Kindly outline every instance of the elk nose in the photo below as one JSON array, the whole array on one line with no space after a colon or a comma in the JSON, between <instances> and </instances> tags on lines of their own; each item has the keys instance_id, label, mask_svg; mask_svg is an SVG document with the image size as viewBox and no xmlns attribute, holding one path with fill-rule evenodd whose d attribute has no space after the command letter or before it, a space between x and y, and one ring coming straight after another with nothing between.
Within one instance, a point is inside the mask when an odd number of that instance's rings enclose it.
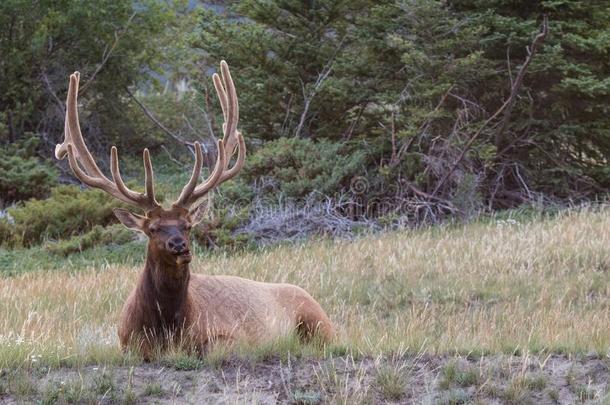
<instances>
[{"instance_id":1,"label":"elk nose","mask_svg":"<svg viewBox=\"0 0 610 405\"><path fill-rule=\"evenodd\" d=\"M180 237L175 237L170 239L167 243L168 248L171 252L176 253L181 253L187 250L187 246L186 241L184 238Z\"/></svg>"}]
</instances>

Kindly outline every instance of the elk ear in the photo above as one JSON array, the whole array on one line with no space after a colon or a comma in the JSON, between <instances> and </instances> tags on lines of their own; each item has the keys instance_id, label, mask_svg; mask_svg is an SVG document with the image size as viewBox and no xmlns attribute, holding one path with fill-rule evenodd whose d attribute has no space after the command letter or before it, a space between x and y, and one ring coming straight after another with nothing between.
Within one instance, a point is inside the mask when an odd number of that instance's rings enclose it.
<instances>
[{"instance_id":1,"label":"elk ear","mask_svg":"<svg viewBox=\"0 0 610 405\"><path fill-rule=\"evenodd\" d=\"M143 231L143 229L146 218L140 215L134 214L129 211L125 209L119 208L114 208L113 212L122 224L128 228L133 229L140 231Z\"/></svg>"}]
</instances>

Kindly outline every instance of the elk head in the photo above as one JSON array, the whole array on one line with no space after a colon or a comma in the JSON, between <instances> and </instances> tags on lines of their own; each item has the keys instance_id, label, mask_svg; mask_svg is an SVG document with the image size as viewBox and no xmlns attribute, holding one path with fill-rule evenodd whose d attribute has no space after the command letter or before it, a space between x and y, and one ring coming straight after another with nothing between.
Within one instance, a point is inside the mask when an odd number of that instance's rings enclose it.
<instances>
[{"instance_id":1,"label":"elk head","mask_svg":"<svg viewBox=\"0 0 610 405\"><path fill-rule=\"evenodd\" d=\"M191 261L189 235L191 227L200 221L204 210L199 202L203 196L221 183L235 176L244 165L246 149L243 137L237 129L238 115L238 100L228 66L224 60L220 63L221 76L214 74L213 80L224 115L223 138L217 142L217 158L215 166L207 179L198 185L203 159L201 145L195 141L195 162L191 177L178 198L168 210L164 208L155 200L153 170L148 149L144 149L143 158L145 173L145 189L143 193L133 191L126 186L122 179L119 169L117 148L112 146L110 156L111 180L102 173L85 144L80 128L77 107L77 100L80 74L76 72L70 76L64 133L64 142L56 146L55 155L58 160L68 157L69 165L75 176L82 182L91 187L100 189L121 201L144 211L144 215L139 215L124 209L115 209L114 213L125 226L142 232L149 237L149 249L158 259L170 265L181 265ZM230 168L231 158L237 148L236 162Z\"/></svg>"}]
</instances>

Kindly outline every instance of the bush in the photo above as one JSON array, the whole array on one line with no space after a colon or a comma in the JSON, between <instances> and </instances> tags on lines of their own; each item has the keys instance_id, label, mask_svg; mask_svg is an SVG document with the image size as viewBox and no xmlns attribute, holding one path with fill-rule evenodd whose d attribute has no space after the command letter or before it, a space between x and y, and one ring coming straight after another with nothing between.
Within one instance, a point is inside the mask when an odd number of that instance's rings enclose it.
<instances>
[{"instance_id":1,"label":"bush","mask_svg":"<svg viewBox=\"0 0 610 405\"><path fill-rule=\"evenodd\" d=\"M67 256L74 253L78 253L91 248L99 246L116 245L120 245L134 240L135 236L134 232L119 224L115 224L108 227L104 227L97 225L93 227L90 231L82 235L75 236L67 240L52 243L48 243L45 247L49 252L62 256Z\"/></svg>"},{"instance_id":2,"label":"bush","mask_svg":"<svg viewBox=\"0 0 610 405\"><path fill-rule=\"evenodd\" d=\"M61 186L52 190L51 196L45 200L31 200L18 207L11 208L7 210L14 220L14 225L9 239L7 244L29 246L39 243L47 238L60 239L84 233L91 230L95 225L105 226L117 222L111 209L122 205L121 203L99 190L82 190L76 186Z\"/></svg>"},{"instance_id":3,"label":"bush","mask_svg":"<svg viewBox=\"0 0 610 405\"><path fill-rule=\"evenodd\" d=\"M348 188L350 180L355 176L361 173L365 163L365 155L359 151L348 153L345 143L335 143L325 140L314 142L310 139L290 138L281 138L266 144L248 159L245 169L240 175L240 182L235 182L232 189L228 189L230 196L232 200L252 197L252 184L259 182L266 197L270 197L275 202L278 196L287 198L302 199L315 191L323 195L332 196Z\"/></svg>"},{"instance_id":4,"label":"bush","mask_svg":"<svg viewBox=\"0 0 610 405\"><path fill-rule=\"evenodd\" d=\"M244 168L237 179L223 184L221 193L216 195L216 207L211 209L212 215L193 231L194 238L201 245L207 247L219 247L234 249L252 246L258 235L244 230L252 219L253 206L275 206L281 201L306 201L313 202L325 199L326 196L334 197L349 189L351 180L360 173L365 163L365 154L360 151L348 151L345 143L335 143L324 140L315 142L309 139L293 138L281 138L274 141L269 142L249 157Z\"/></svg>"},{"instance_id":5,"label":"bush","mask_svg":"<svg viewBox=\"0 0 610 405\"><path fill-rule=\"evenodd\" d=\"M10 243L12 239L13 235L13 228L6 218L0 218L0 246L6 245Z\"/></svg>"},{"instance_id":6,"label":"bush","mask_svg":"<svg viewBox=\"0 0 610 405\"><path fill-rule=\"evenodd\" d=\"M28 156L31 152L32 142L27 142L24 146L20 148L16 146L9 147L0 151L0 204L5 204L27 199L32 198L43 198L49 195L51 188L55 184L57 176L56 170L52 167L42 162L36 157Z\"/></svg>"},{"instance_id":7,"label":"bush","mask_svg":"<svg viewBox=\"0 0 610 405\"><path fill-rule=\"evenodd\" d=\"M244 248L253 245L252 235L236 232L248 220L249 212L248 206L235 210L228 208L221 208L214 210L213 217L204 219L201 224L194 228L193 233L193 238L201 247L212 248L220 247L232 249Z\"/></svg>"}]
</instances>

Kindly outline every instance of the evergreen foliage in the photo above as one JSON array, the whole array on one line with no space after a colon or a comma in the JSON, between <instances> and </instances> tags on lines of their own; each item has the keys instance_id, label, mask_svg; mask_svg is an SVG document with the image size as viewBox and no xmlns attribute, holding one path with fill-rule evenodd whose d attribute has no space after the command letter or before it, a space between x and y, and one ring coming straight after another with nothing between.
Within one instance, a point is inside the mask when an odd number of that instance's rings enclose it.
<instances>
[{"instance_id":1,"label":"evergreen foliage","mask_svg":"<svg viewBox=\"0 0 610 405\"><path fill-rule=\"evenodd\" d=\"M304 198L315 192L321 196L329 196L341 191L348 190L351 178L362 172L365 164L364 153L356 151L347 151L343 144L326 140L315 142L308 139L290 138L281 138L275 141L268 142L249 159L235 187L228 186L228 190L242 190L228 196L229 201L233 198L249 198L253 191L250 185L258 181L261 186L257 191L263 194L266 199L274 201L281 197L297 200Z\"/></svg>"},{"instance_id":2,"label":"evergreen foliage","mask_svg":"<svg viewBox=\"0 0 610 405\"><path fill-rule=\"evenodd\" d=\"M43 198L48 196L52 187L56 186L57 176L55 168L37 158L32 155L37 143L34 138L30 138L28 141L22 144L14 144L4 149L0 149L0 204L6 204L21 200L25 200L31 198Z\"/></svg>"},{"instance_id":3,"label":"evergreen foliage","mask_svg":"<svg viewBox=\"0 0 610 405\"><path fill-rule=\"evenodd\" d=\"M47 1L5 0L0 5L0 204L19 204L8 211L15 224L0 218L0 239L6 244L36 244L46 238L64 238L89 232L94 224L112 224L111 201L99 192L83 192L72 186L50 191L59 176L48 160L63 131L63 112L68 73L80 69L83 79L79 109L87 143L104 168L109 144L118 144L127 175L141 169L139 155L145 146L172 164L185 165L180 174L168 172L159 188L174 193L191 163L184 144L198 139L211 147L211 133L221 133L220 111L209 76L222 58L229 62L239 95L240 127L248 144L248 159L242 174L222 187L208 232L196 236L206 244L249 244L248 236L238 236L255 199L313 201L315 196L341 202L355 177L367 183L354 204L383 201L388 218L420 218L421 211L464 216L474 212L514 207L534 201L560 201L605 198L610 187L610 9L604 1L522 0L315 0L243 0L194 5L183 0ZM549 32L532 55L529 49L546 16ZM530 57L522 85L513 90L515 79ZM214 149L209 147L205 165L213 166Z\"/></svg>"},{"instance_id":4,"label":"evergreen foliage","mask_svg":"<svg viewBox=\"0 0 610 405\"><path fill-rule=\"evenodd\" d=\"M381 179L386 190L396 191L397 180L405 179L426 192L451 201L463 179L470 177L484 203L494 207L516 206L537 193L560 198L590 196L605 191L610 184L608 167L610 128L608 109L608 8L602 2L524 1L499 1L458 0L445 3L433 0L407 0L346 2L339 0L304 2L277 0L237 2L230 17L202 11L194 47L202 49L210 61L225 57L227 48L238 80L246 133L264 140L286 136L354 142L367 153L372 184ZM483 124L510 96L512 81L528 55L528 47L539 30L544 14L550 19L550 34L525 73L524 83L517 93L515 104L482 130ZM468 149L463 160L457 157L464 147ZM445 188L442 177L450 176ZM455 173L451 167L457 161Z\"/></svg>"},{"instance_id":5,"label":"evergreen foliage","mask_svg":"<svg viewBox=\"0 0 610 405\"><path fill-rule=\"evenodd\" d=\"M120 224L115 224L107 227L103 227L99 225L94 226L92 229L84 234L75 236L67 240L49 243L45 246L47 251L60 256L69 256L70 254L83 252L85 250L100 246L119 245L127 243L134 240L135 236L134 232L126 228Z\"/></svg>"},{"instance_id":6,"label":"evergreen foliage","mask_svg":"<svg viewBox=\"0 0 610 405\"><path fill-rule=\"evenodd\" d=\"M124 137L134 132L123 112L125 101L125 87L133 84L148 81L147 73L159 69L163 58L159 51L170 42L164 34L176 25L178 7L169 2L161 2L154 0L85 0L47 0L34 2L27 0L4 0L0 5L0 142L12 143L31 134L49 142L45 149L61 137L63 130L63 109L69 74L77 70L82 73L81 100L85 107L82 116L88 130L97 136L97 142L103 145L117 140L122 145L130 145Z\"/></svg>"},{"instance_id":7,"label":"evergreen foliage","mask_svg":"<svg viewBox=\"0 0 610 405\"><path fill-rule=\"evenodd\" d=\"M39 243L46 239L52 239L63 238L87 232L97 225L105 226L117 222L112 211L113 208L120 206L119 202L100 190L83 190L75 186L61 186L53 189L50 198L43 200L30 200L19 206L9 208L8 213L12 219L12 226L1 226L11 232L2 236L3 242L9 245L28 246Z\"/></svg>"}]
</instances>

